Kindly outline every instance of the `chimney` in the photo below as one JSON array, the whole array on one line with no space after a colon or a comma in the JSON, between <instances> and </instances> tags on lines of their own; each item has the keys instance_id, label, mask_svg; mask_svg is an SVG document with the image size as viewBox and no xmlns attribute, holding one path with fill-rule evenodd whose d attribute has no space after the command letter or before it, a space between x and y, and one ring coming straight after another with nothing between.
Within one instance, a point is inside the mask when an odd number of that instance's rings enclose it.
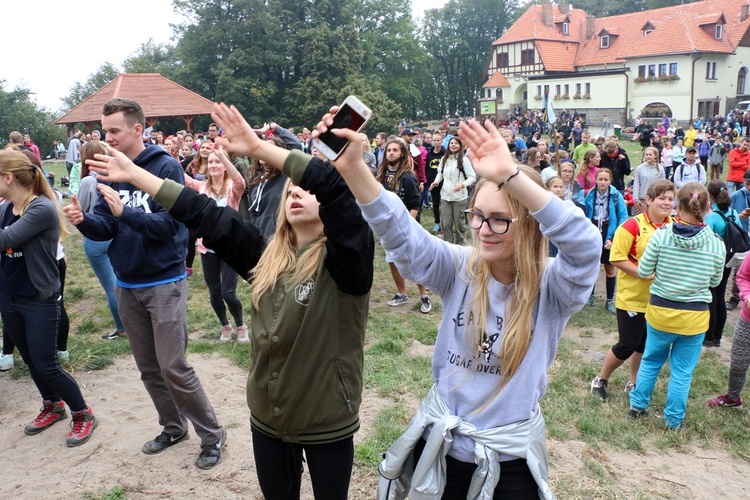
<instances>
[{"instance_id":1,"label":"chimney","mask_svg":"<svg viewBox=\"0 0 750 500\"><path fill-rule=\"evenodd\" d=\"M562 15L569 13L571 9L571 4L565 3L561 4L558 7Z\"/></svg>"},{"instance_id":2,"label":"chimney","mask_svg":"<svg viewBox=\"0 0 750 500\"><path fill-rule=\"evenodd\" d=\"M596 17L592 15L587 15L586 22L586 37L587 39L591 39L594 35L595 31L595 23Z\"/></svg>"},{"instance_id":3,"label":"chimney","mask_svg":"<svg viewBox=\"0 0 750 500\"><path fill-rule=\"evenodd\" d=\"M748 16L750 5L746 4L745 4L741 6L741 11L740 22L744 22L748 17Z\"/></svg>"},{"instance_id":4,"label":"chimney","mask_svg":"<svg viewBox=\"0 0 750 500\"><path fill-rule=\"evenodd\" d=\"M542 5L542 21L544 25L548 27L552 27L553 23L553 6L551 2L545 1Z\"/></svg>"}]
</instances>

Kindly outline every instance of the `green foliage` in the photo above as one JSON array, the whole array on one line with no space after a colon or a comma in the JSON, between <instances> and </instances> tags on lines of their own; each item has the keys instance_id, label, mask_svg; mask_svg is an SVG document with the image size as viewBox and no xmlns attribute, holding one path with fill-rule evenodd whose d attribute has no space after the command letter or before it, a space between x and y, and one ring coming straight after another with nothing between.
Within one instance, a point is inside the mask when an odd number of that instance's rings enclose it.
<instances>
[{"instance_id":1,"label":"green foliage","mask_svg":"<svg viewBox=\"0 0 750 500\"><path fill-rule=\"evenodd\" d=\"M155 44L150 38L146 43L142 44L136 53L125 60L122 64L124 72L129 73L159 73L164 77L172 79L176 71L177 62L174 47L161 44Z\"/></svg>"},{"instance_id":2,"label":"green foliage","mask_svg":"<svg viewBox=\"0 0 750 500\"><path fill-rule=\"evenodd\" d=\"M575 8L581 9L590 14L600 17L605 17L612 16L634 12L690 3L682 0L628 0L624 1L616 0L575 0L570 2ZM542 3L534 1L533 3Z\"/></svg>"},{"instance_id":3,"label":"green foliage","mask_svg":"<svg viewBox=\"0 0 750 500\"><path fill-rule=\"evenodd\" d=\"M90 492L85 492L83 495L84 500L127 500L126 490L121 486L115 486L108 492L98 495L94 493Z\"/></svg>"},{"instance_id":4,"label":"green foliage","mask_svg":"<svg viewBox=\"0 0 750 500\"><path fill-rule=\"evenodd\" d=\"M31 136L33 142L38 145L43 157L50 151L54 140L61 141L65 139L65 132L63 128L52 124L54 117L48 110L38 107L31 99L31 91L23 87L17 87L9 91L5 90L5 81L0 79L0 120L0 147L4 147L8 140L9 134L14 130Z\"/></svg>"},{"instance_id":5,"label":"green foliage","mask_svg":"<svg viewBox=\"0 0 750 500\"><path fill-rule=\"evenodd\" d=\"M476 101L487 77L485 70L492 44L512 22L512 17L517 5L514 0L450 0L444 7L427 11L421 31L422 44L431 58L429 65L430 76L432 83L432 90L425 89L433 102L425 107L432 116L441 116L446 113L453 115L457 112L465 116L475 114Z\"/></svg>"}]
</instances>

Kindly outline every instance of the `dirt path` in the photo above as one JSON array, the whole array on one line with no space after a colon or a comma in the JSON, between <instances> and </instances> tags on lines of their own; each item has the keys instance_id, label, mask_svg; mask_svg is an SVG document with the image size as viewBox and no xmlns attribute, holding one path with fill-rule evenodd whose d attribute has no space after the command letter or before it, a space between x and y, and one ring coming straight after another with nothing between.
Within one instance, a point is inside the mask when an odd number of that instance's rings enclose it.
<instances>
[{"instance_id":1,"label":"dirt path","mask_svg":"<svg viewBox=\"0 0 750 500\"><path fill-rule=\"evenodd\" d=\"M146 456L140 452L141 445L159 432L154 409L141 383L132 358L123 356L105 370L75 374L88 401L96 411L100 423L90 443L71 450L64 445L68 423L60 423L39 435L30 437L23 434L23 426L35 413L39 405L38 393L29 379L14 381L6 374L0 375L0 418L3 480L0 484L0 498L81 498L86 491L102 495L118 485L124 488L129 499L178 498L261 498L255 473L244 389L246 373L220 356L191 355L189 359L199 374L221 420L230 432L223 462L212 471L201 472L193 464L198 452L198 441L193 431L191 439L157 456ZM618 451L594 452L583 443L550 441L551 483L594 481L585 473L587 460L596 459L622 492L642 493L655 498L750 498L750 465L720 451L696 449L686 453L663 454L654 452L642 454ZM361 414L363 425L356 438L359 443L372 430L375 417L390 401L373 393L366 393ZM373 499L376 471L355 469L350 498ZM308 482L303 485L303 498L313 498ZM417 346L420 355L429 355L429 349Z\"/></svg>"}]
</instances>

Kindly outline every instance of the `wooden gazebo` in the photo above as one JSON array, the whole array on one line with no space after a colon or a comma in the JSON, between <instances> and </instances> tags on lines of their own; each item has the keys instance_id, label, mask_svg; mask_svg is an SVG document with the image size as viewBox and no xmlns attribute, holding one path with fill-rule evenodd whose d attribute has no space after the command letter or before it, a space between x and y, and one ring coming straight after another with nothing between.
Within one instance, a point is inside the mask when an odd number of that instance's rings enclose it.
<instances>
[{"instance_id":1,"label":"wooden gazebo","mask_svg":"<svg viewBox=\"0 0 750 500\"><path fill-rule=\"evenodd\" d=\"M211 101L156 73L123 73L102 87L53 123L67 126L69 135L76 123L83 123L89 134L101 120L101 112L103 104L113 97L129 98L138 102L145 112L147 128L151 126L160 118L179 117L185 122L186 130L191 130L191 124L197 116L211 113L214 105Z\"/></svg>"}]
</instances>

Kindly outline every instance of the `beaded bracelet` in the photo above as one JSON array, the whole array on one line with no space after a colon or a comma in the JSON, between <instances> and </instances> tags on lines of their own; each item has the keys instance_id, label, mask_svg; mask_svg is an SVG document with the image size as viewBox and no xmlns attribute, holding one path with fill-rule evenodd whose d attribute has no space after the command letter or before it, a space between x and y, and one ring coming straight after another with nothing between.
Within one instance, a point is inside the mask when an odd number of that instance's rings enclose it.
<instances>
[{"instance_id":1,"label":"beaded bracelet","mask_svg":"<svg viewBox=\"0 0 750 500\"><path fill-rule=\"evenodd\" d=\"M516 172L511 175L504 181L498 184L497 191L500 191L505 184L506 184L512 179L520 173L520 168L517 167L517 168Z\"/></svg>"}]
</instances>

